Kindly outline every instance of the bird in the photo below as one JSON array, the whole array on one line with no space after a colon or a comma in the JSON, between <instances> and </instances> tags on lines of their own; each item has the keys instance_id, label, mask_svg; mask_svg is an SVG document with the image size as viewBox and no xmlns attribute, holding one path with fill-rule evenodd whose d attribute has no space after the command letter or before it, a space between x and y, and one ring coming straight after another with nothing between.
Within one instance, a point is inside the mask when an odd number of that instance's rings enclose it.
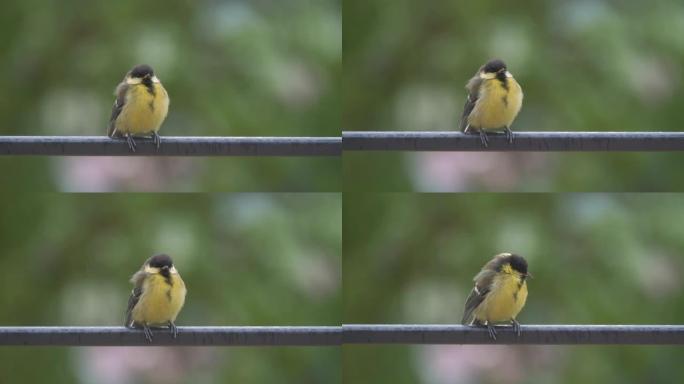
<instances>
[{"instance_id":1,"label":"bird","mask_svg":"<svg viewBox=\"0 0 684 384\"><path fill-rule=\"evenodd\" d=\"M158 133L160 127L167 116L169 104L169 97L167 92L151 67L145 63L134 67L126 74L122 82L116 87L115 94L116 98L112 110L107 133L109 137L114 138L121 137L125 138L131 151L135 152L136 144L133 137L150 135L158 150L162 139Z\"/></svg>"},{"instance_id":2,"label":"bird","mask_svg":"<svg viewBox=\"0 0 684 384\"><path fill-rule=\"evenodd\" d=\"M131 277L130 281L134 286L128 301L128 307L126 311L125 328L143 328L145 337L151 343L153 335L150 326L168 326L173 333L173 337L177 338L177 328L175 324L176 318L184 304L187 291L185 284L175 267L170 256L163 254L158 254L147 259L140 269Z\"/></svg>"},{"instance_id":3,"label":"bird","mask_svg":"<svg viewBox=\"0 0 684 384\"><path fill-rule=\"evenodd\" d=\"M496 339L496 331L493 324L505 322L510 322L516 334L521 335L520 323L515 319L524 306L528 295L526 279L533 277L528 271L528 264L524 257L510 253L500 253L487 263L474 278L475 285L466 300L462 321L462 325L486 326L491 339Z\"/></svg>"},{"instance_id":4,"label":"bird","mask_svg":"<svg viewBox=\"0 0 684 384\"><path fill-rule=\"evenodd\" d=\"M478 71L467 83L465 87L468 93L460 123L460 128L464 133L479 132L483 147L489 146L486 131L504 130L509 143L513 143L513 134L510 127L522 107L523 95L522 88L507 69L506 63L499 59L493 59L484 64Z\"/></svg>"}]
</instances>

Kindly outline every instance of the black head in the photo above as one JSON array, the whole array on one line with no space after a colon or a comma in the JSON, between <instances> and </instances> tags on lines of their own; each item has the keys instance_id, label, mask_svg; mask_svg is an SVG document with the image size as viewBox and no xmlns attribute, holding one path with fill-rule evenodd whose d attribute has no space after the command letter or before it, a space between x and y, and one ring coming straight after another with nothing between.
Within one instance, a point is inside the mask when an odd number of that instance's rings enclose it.
<instances>
[{"instance_id":1,"label":"black head","mask_svg":"<svg viewBox=\"0 0 684 384\"><path fill-rule=\"evenodd\" d=\"M130 72L130 76L133 78L138 78L153 77L154 75L154 71L149 65L143 64L134 67Z\"/></svg>"},{"instance_id":2,"label":"black head","mask_svg":"<svg viewBox=\"0 0 684 384\"><path fill-rule=\"evenodd\" d=\"M528 275L528 266L526 260L521 256L514 254L510 254L504 257L503 256L502 265L507 263L510 264L512 269L518 272L523 275Z\"/></svg>"},{"instance_id":3,"label":"black head","mask_svg":"<svg viewBox=\"0 0 684 384\"><path fill-rule=\"evenodd\" d=\"M486 63L483 67L483 72L488 73L496 73L505 72L506 70L506 64L501 60L497 59L493 59Z\"/></svg>"},{"instance_id":4,"label":"black head","mask_svg":"<svg viewBox=\"0 0 684 384\"><path fill-rule=\"evenodd\" d=\"M167 255L165 254L160 254L158 255L152 256L148 261L149 267L160 268L166 267L170 269L173 265L172 259Z\"/></svg>"}]
</instances>

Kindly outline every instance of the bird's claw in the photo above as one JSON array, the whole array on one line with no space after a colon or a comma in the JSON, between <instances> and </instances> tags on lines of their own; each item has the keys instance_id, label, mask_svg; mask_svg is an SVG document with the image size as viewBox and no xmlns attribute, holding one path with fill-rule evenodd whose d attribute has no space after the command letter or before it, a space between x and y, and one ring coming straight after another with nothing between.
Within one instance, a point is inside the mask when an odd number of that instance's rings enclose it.
<instances>
[{"instance_id":1,"label":"bird's claw","mask_svg":"<svg viewBox=\"0 0 684 384\"><path fill-rule=\"evenodd\" d=\"M153 336L152 332L150 328L147 324L144 324L143 327L144 334L147 341L151 343L152 343L152 336Z\"/></svg>"},{"instance_id":2,"label":"bird's claw","mask_svg":"<svg viewBox=\"0 0 684 384\"><path fill-rule=\"evenodd\" d=\"M161 140L161 139L160 135L156 132L152 132L152 138L157 150L160 148Z\"/></svg>"},{"instance_id":3,"label":"bird's claw","mask_svg":"<svg viewBox=\"0 0 684 384\"><path fill-rule=\"evenodd\" d=\"M510 145L511 144L513 143L513 133L511 129L507 126L505 126L504 129L506 136Z\"/></svg>"},{"instance_id":4,"label":"bird's claw","mask_svg":"<svg viewBox=\"0 0 684 384\"><path fill-rule=\"evenodd\" d=\"M512 326L514 331L519 338L521 335L521 328L520 324L517 320L513 319L511 319Z\"/></svg>"},{"instance_id":5,"label":"bird's claw","mask_svg":"<svg viewBox=\"0 0 684 384\"><path fill-rule=\"evenodd\" d=\"M137 151L136 150L136 144L131 134L126 134L125 137L130 150L133 152Z\"/></svg>"},{"instance_id":6,"label":"bird's claw","mask_svg":"<svg viewBox=\"0 0 684 384\"><path fill-rule=\"evenodd\" d=\"M488 146L488 138L484 130L482 129L481 128L479 132L480 136L481 142L484 148L487 148Z\"/></svg>"},{"instance_id":7,"label":"bird's claw","mask_svg":"<svg viewBox=\"0 0 684 384\"><path fill-rule=\"evenodd\" d=\"M488 323L486 326L489 334L489 336L492 340L496 340L496 333L495 327Z\"/></svg>"},{"instance_id":8,"label":"bird's claw","mask_svg":"<svg viewBox=\"0 0 684 384\"><path fill-rule=\"evenodd\" d=\"M178 330L174 322L170 321L169 323L169 327L172 332L174 340L175 339L176 339L178 334Z\"/></svg>"}]
</instances>

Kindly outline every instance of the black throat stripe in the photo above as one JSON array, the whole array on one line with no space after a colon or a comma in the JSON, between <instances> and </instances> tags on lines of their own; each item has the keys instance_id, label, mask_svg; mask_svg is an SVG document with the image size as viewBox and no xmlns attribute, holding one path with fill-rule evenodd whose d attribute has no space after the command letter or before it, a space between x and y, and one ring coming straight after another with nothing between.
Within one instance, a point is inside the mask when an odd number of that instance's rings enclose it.
<instances>
[{"instance_id":1,"label":"black throat stripe","mask_svg":"<svg viewBox=\"0 0 684 384\"><path fill-rule=\"evenodd\" d=\"M517 289L518 288L513 294L514 301L517 301L519 292L522 287L523 282L521 281L519 281L517 285Z\"/></svg>"},{"instance_id":2,"label":"black throat stripe","mask_svg":"<svg viewBox=\"0 0 684 384\"><path fill-rule=\"evenodd\" d=\"M173 286L173 281L172 281L170 273L168 269L162 269L160 272L160 273L164 278L165 282L170 286Z\"/></svg>"},{"instance_id":3,"label":"black throat stripe","mask_svg":"<svg viewBox=\"0 0 684 384\"><path fill-rule=\"evenodd\" d=\"M498 74L497 72L496 78L501 84L503 88L507 91L509 90L509 86L507 77L505 72L499 72Z\"/></svg>"},{"instance_id":4,"label":"black throat stripe","mask_svg":"<svg viewBox=\"0 0 684 384\"><path fill-rule=\"evenodd\" d=\"M150 78L146 78L142 80L142 84L145 85L147 91L153 96L155 96L155 90L151 79Z\"/></svg>"}]
</instances>

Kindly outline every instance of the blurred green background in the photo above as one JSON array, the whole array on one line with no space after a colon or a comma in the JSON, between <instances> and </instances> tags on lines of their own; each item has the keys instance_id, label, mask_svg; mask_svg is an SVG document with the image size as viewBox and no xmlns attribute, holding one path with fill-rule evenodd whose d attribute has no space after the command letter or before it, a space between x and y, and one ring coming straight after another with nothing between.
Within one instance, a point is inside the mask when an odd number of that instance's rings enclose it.
<instances>
[{"instance_id":1,"label":"blurred green background","mask_svg":"<svg viewBox=\"0 0 684 384\"><path fill-rule=\"evenodd\" d=\"M0 326L70 325L107 326L123 325L124 313L132 285L127 281L149 256L160 252L171 255L188 288L187 303L177 319L177 325L339 325L341 317L341 195L335 194L34 194L19 197L3 194L5 203L0 213L0 280L4 289L0 290ZM339 383L339 348L95 348L0 347L0 370L3 382L100 383L281 383Z\"/></svg>"},{"instance_id":2,"label":"blurred green background","mask_svg":"<svg viewBox=\"0 0 684 384\"><path fill-rule=\"evenodd\" d=\"M357 194L347 193L343 208L343 279L345 323L420 323L459 324L474 275L498 252L513 252L527 257L534 278L527 284L530 291L526 306L517 319L523 324L681 324L684 320L684 227L680 224L684 213L684 194L405 194L395 193ZM553 347L549 346L455 346L343 346L344 382L348 382L395 383L471 383L510 382L514 383L583 382L619 383L632 382L679 382L684 380L684 351L680 347L622 346Z\"/></svg>"},{"instance_id":3,"label":"blurred green background","mask_svg":"<svg viewBox=\"0 0 684 384\"><path fill-rule=\"evenodd\" d=\"M341 115L341 5L339 0L241 1L124 1L108 2L12 0L3 2L0 25L0 135L105 135L116 86L130 68L139 63L150 63L169 92L171 102L169 115L160 132L164 136L339 136ZM335 191L340 189L340 160L334 157L162 159L144 158L2 158L0 167L12 170L0 176L0 185L14 184L21 191L33 186L43 191L263 191Z\"/></svg>"},{"instance_id":4,"label":"blurred green background","mask_svg":"<svg viewBox=\"0 0 684 384\"><path fill-rule=\"evenodd\" d=\"M524 2L478 1L345 0L343 11L343 81L344 87L343 130L455 130L465 101L465 82L490 58L504 59L526 93L522 110L512 128L519 131L679 131L684 124L682 81L684 77L684 3L677 0L636 1L534 0ZM684 189L684 179L677 177L684 155L680 153L441 153L345 152L343 161L344 189L352 191L372 190L381 191L667 191Z\"/></svg>"}]
</instances>

